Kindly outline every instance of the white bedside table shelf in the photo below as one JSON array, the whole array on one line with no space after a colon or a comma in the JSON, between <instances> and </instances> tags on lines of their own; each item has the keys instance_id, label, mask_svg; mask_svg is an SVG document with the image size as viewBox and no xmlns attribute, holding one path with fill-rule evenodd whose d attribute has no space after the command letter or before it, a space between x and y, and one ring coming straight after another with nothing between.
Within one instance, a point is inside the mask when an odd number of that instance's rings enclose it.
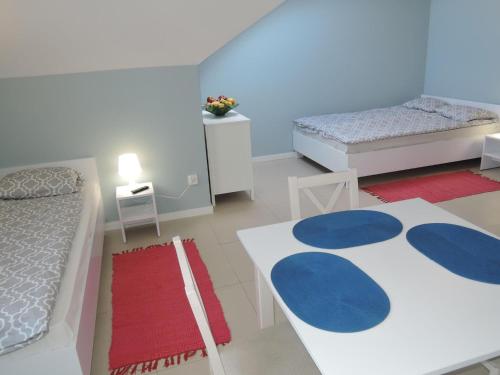
<instances>
[{"instance_id":1,"label":"white bedside table shelf","mask_svg":"<svg viewBox=\"0 0 500 375\"><path fill-rule=\"evenodd\" d=\"M155 223L156 227L157 235L160 236L159 220L158 216L153 184L149 182L147 183L142 183L132 186L128 185L124 186L120 186L116 188L116 201L123 241L126 243L126 235L125 230L128 225L136 225L150 223L150 222ZM132 194L131 190L142 186L146 186L150 187L146 190L136 194Z\"/></svg>"},{"instance_id":2,"label":"white bedside table shelf","mask_svg":"<svg viewBox=\"0 0 500 375\"><path fill-rule=\"evenodd\" d=\"M484 142L483 151L480 170L500 167L500 133L495 134L487 135Z\"/></svg>"},{"instance_id":3,"label":"white bedside table shelf","mask_svg":"<svg viewBox=\"0 0 500 375\"><path fill-rule=\"evenodd\" d=\"M251 120L235 111L231 111L223 117L217 117L203 110L203 122L205 130L207 153L212 204L215 206L215 195L235 192L240 191L248 191L251 199L254 200L254 192L253 171L251 149Z\"/></svg>"}]
</instances>

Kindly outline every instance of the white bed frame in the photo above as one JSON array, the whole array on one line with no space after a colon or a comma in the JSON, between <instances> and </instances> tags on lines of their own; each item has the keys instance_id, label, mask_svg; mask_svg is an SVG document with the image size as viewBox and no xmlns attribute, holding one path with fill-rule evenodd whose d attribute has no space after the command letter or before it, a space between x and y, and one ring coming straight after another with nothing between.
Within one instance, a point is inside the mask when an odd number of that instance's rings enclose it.
<instances>
[{"instance_id":1,"label":"white bed frame","mask_svg":"<svg viewBox=\"0 0 500 375\"><path fill-rule=\"evenodd\" d=\"M311 159L332 171L340 171L355 168L358 172L359 177L373 175L452 162L477 158L481 157L484 139L484 135L479 135L398 147L366 152L349 154L315 138L293 130L293 147L297 153ZM500 115L500 105L466 101L451 98L435 97L453 104L469 105L490 110Z\"/></svg>"},{"instance_id":2,"label":"white bed frame","mask_svg":"<svg viewBox=\"0 0 500 375\"><path fill-rule=\"evenodd\" d=\"M96 314L99 290L104 231L104 219L101 193L95 158L82 159L0 169L0 177L8 173L28 167L57 166L71 167L79 171L85 178L84 206L81 215L81 221L76 232L52 317L49 332L41 339L22 349L0 356L0 374L30 375L34 374L67 375L90 375Z\"/></svg>"}]
</instances>

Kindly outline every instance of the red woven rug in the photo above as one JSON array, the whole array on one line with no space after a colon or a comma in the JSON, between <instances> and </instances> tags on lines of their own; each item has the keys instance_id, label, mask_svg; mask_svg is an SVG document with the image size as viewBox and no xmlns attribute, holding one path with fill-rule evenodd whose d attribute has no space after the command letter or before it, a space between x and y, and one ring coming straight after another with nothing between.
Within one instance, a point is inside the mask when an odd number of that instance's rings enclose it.
<instances>
[{"instance_id":1,"label":"red woven rug","mask_svg":"<svg viewBox=\"0 0 500 375\"><path fill-rule=\"evenodd\" d=\"M193 357L200 349L204 354L204 344L186 296L181 273L173 244L152 246L145 249L138 249L113 256L112 305L112 340L109 352L109 367L112 375L139 374L150 372L174 365ZM194 241L184 241L184 246L203 301L214 337L217 344L224 344L230 341L231 335L220 303L216 295L207 269L200 256Z\"/></svg>"},{"instance_id":2,"label":"red woven rug","mask_svg":"<svg viewBox=\"0 0 500 375\"><path fill-rule=\"evenodd\" d=\"M377 197L385 202L393 202L415 198L421 198L431 203L435 203L487 192L491 192L500 190L500 182L494 181L482 176L475 174L470 171L461 171L459 172L449 173L403 180L364 187L363 190Z\"/></svg>"}]
</instances>

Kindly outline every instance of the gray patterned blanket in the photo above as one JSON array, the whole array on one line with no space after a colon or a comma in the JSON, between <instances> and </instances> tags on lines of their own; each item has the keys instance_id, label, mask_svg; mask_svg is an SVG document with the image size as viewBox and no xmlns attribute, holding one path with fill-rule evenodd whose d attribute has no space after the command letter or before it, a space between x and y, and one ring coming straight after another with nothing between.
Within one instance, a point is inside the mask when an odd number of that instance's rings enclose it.
<instances>
[{"instance_id":1,"label":"gray patterned blanket","mask_svg":"<svg viewBox=\"0 0 500 375\"><path fill-rule=\"evenodd\" d=\"M398 137L451 130L494 122L494 120L463 122L457 122L436 113L431 113L399 106L384 108L352 113L334 114L300 118L295 121L296 125L303 130L318 134L325 138L333 139L345 144L354 144Z\"/></svg>"},{"instance_id":2,"label":"gray patterned blanket","mask_svg":"<svg viewBox=\"0 0 500 375\"><path fill-rule=\"evenodd\" d=\"M39 339L47 332L67 259L75 232L79 222L82 203L82 192L71 194L42 198L15 200L0 200L0 354L4 354L21 348Z\"/></svg>"}]
</instances>

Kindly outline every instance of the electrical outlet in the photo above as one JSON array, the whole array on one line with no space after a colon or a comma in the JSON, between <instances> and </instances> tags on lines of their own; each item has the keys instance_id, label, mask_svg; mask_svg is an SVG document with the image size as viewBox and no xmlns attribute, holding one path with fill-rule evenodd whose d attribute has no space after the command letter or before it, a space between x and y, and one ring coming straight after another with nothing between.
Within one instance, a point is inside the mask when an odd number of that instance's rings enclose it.
<instances>
[{"instance_id":1,"label":"electrical outlet","mask_svg":"<svg viewBox=\"0 0 500 375\"><path fill-rule=\"evenodd\" d=\"M192 174L194 175L188 175L188 184L189 186L198 185L198 178L197 174Z\"/></svg>"}]
</instances>

